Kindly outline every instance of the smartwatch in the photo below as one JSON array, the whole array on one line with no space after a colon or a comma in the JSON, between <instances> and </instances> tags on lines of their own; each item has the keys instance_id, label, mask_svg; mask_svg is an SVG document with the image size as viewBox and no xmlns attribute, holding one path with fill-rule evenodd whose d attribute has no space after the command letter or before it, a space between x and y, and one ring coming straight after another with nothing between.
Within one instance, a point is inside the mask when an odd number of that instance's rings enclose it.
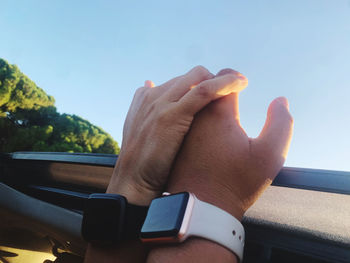
<instances>
[{"instance_id":1,"label":"smartwatch","mask_svg":"<svg viewBox=\"0 0 350 263\"><path fill-rule=\"evenodd\" d=\"M85 204L81 232L84 239L89 242L95 245L115 245L123 241L135 239L139 239L139 233L147 213L148 207L129 204L124 196L116 194L107 194L97 193L90 195Z\"/></svg>"},{"instance_id":2,"label":"smartwatch","mask_svg":"<svg viewBox=\"0 0 350 263\"><path fill-rule=\"evenodd\" d=\"M144 223L142 227L140 237L143 242L165 243L168 242L181 242L192 236L201 237L215 242L225 247L230 250L242 261L243 257L245 234L243 226L235 217L223 210L215 206L200 200L192 193L183 192L177 194L169 195L154 199L150 206Z\"/></svg>"}]
</instances>

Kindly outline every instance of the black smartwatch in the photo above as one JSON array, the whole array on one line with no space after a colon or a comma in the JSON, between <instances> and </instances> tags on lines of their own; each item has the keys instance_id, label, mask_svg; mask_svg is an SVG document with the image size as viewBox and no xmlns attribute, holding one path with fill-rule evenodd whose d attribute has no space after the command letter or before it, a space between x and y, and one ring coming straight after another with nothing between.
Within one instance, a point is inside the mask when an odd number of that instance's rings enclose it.
<instances>
[{"instance_id":1,"label":"black smartwatch","mask_svg":"<svg viewBox=\"0 0 350 263\"><path fill-rule=\"evenodd\" d=\"M129 204L124 196L116 194L105 194L97 193L95 194L91 194L85 204L82 225L82 235L85 240L93 244L102 246L115 245L121 242L139 238L140 231L148 211L148 207Z\"/></svg>"}]
</instances>

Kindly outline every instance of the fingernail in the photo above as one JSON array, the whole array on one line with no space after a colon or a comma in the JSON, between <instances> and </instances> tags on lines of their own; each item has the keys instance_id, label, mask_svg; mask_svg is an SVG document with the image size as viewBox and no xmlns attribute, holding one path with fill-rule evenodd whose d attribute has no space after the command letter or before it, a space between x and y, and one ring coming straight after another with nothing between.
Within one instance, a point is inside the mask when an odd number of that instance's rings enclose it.
<instances>
[{"instance_id":1,"label":"fingernail","mask_svg":"<svg viewBox=\"0 0 350 263\"><path fill-rule=\"evenodd\" d=\"M229 68L226 68L221 70L215 75L218 76L222 76L228 74L238 74L236 73L240 74L238 72L234 70Z\"/></svg>"}]
</instances>

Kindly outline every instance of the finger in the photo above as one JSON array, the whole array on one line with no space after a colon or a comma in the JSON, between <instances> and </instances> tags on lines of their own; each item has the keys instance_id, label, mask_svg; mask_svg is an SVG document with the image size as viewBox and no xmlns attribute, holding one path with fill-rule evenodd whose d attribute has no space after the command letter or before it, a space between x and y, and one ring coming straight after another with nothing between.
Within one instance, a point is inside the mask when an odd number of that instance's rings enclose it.
<instances>
[{"instance_id":1,"label":"finger","mask_svg":"<svg viewBox=\"0 0 350 263\"><path fill-rule=\"evenodd\" d=\"M242 79L242 78L234 74L227 74L222 76L207 80L202 82L192 89L184 96L179 100L178 104L178 108L182 113L191 115L192 116L202 109L205 106L212 101L227 95L231 93L237 93L245 89L248 83L246 79Z\"/></svg>"},{"instance_id":2,"label":"finger","mask_svg":"<svg viewBox=\"0 0 350 263\"><path fill-rule=\"evenodd\" d=\"M187 73L178 79L174 84L164 95L167 99L168 100L173 102L177 101L181 98L195 86L201 82L209 79L213 78L214 75L207 70L207 69L202 66L196 66Z\"/></svg>"},{"instance_id":3,"label":"finger","mask_svg":"<svg viewBox=\"0 0 350 263\"><path fill-rule=\"evenodd\" d=\"M228 74L235 74L243 79L246 79L246 81L248 81L243 74L242 74L239 72L230 68L226 68L221 70L216 74L216 77L221 76Z\"/></svg>"},{"instance_id":4,"label":"finger","mask_svg":"<svg viewBox=\"0 0 350 263\"><path fill-rule=\"evenodd\" d=\"M220 115L225 116L229 119L237 121L238 124L240 124L239 111L239 93L232 93L225 96L223 97L210 104L210 106L208 105L210 107L216 112L218 112Z\"/></svg>"},{"instance_id":5,"label":"finger","mask_svg":"<svg viewBox=\"0 0 350 263\"><path fill-rule=\"evenodd\" d=\"M268 155L282 159L283 163L286 158L291 140L292 136L293 128L293 119L289 111L289 105L287 99L283 97L279 97L272 101L269 107L265 124L259 136L256 140L262 149L260 150Z\"/></svg>"},{"instance_id":6,"label":"finger","mask_svg":"<svg viewBox=\"0 0 350 263\"><path fill-rule=\"evenodd\" d=\"M226 96L215 102L215 109L223 114L225 114L236 121L237 124L240 125L239 108L239 94L237 93L233 93L231 94ZM248 80L239 72L230 68L226 68L221 70L217 73L215 77L223 76L227 74L234 74L240 77L248 82Z\"/></svg>"},{"instance_id":7,"label":"finger","mask_svg":"<svg viewBox=\"0 0 350 263\"><path fill-rule=\"evenodd\" d=\"M148 88L152 88L156 86L155 85L154 82L150 80L146 80L144 84L144 87Z\"/></svg>"},{"instance_id":8,"label":"finger","mask_svg":"<svg viewBox=\"0 0 350 263\"><path fill-rule=\"evenodd\" d=\"M159 86L160 88L164 89L168 89L172 87L182 76L178 76L176 77L171 79L164 83Z\"/></svg>"},{"instance_id":9,"label":"finger","mask_svg":"<svg viewBox=\"0 0 350 263\"><path fill-rule=\"evenodd\" d=\"M229 68L227 68L220 70L216 75L216 77L221 76L228 74L240 74L239 72Z\"/></svg>"},{"instance_id":10,"label":"finger","mask_svg":"<svg viewBox=\"0 0 350 263\"><path fill-rule=\"evenodd\" d=\"M182 76L178 76L174 78L169 80L161 85L160 85L156 87L151 87L154 88L154 94L157 94L157 97L159 97L161 96L174 86Z\"/></svg>"}]
</instances>

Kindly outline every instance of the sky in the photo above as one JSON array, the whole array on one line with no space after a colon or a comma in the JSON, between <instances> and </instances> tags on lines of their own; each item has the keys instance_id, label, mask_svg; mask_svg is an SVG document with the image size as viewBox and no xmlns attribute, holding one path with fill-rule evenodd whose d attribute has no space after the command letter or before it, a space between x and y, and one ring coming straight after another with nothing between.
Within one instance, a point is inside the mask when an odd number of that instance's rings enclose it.
<instances>
[{"instance_id":1,"label":"sky","mask_svg":"<svg viewBox=\"0 0 350 263\"><path fill-rule=\"evenodd\" d=\"M241 124L250 137L257 137L264 123L268 105L275 97L284 96L288 98L295 123L294 134L286 166L350 171L350 0L297 0L289 1L267 0L215 0L140 1L84 0L0 0L0 57L17 66L39 86L56 99L58 112L78 115L109 132L121 144L123 122L135 91L148 78L159 84L186 72L196 65L202 65L215 74L222 68L234 68L249 78L249 87L240 94Z\"/></svg>"}]
</instances>

